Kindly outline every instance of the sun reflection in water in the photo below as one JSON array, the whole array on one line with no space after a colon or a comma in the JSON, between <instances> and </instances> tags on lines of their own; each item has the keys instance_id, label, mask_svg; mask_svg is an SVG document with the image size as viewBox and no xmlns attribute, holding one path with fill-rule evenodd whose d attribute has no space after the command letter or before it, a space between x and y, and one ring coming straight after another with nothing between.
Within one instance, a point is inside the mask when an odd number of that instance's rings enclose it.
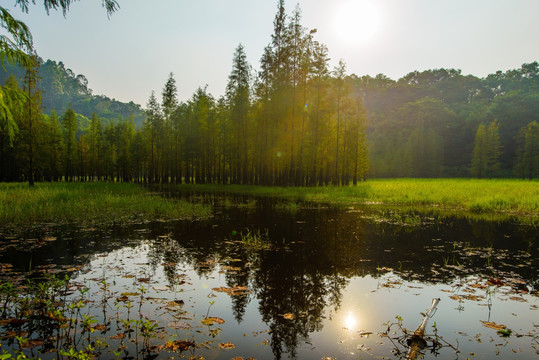
<instances>
[{"instance_id":1,"label":"sun reflection in water","mask_svg":"<svg viewBox=\"0 0 539 360\"><path fill-rule=\"evenodd\" d=\"M348 313L344 321L345 323L345 328L352 330L354 330L356 329L357 321L356 317L353 312L348 312Z\"/></svg>"}]
</instances>

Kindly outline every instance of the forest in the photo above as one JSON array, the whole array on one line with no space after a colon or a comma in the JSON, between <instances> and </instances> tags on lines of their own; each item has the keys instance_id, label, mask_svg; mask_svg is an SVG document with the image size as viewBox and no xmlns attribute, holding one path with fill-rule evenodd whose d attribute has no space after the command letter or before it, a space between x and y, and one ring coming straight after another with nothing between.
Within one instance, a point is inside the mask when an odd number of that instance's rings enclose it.
<instances>
[{"instance_id":1,"label":"forest","mask_svg":"<svg viewBox=\"0 0 539 360\"><path fill-rule=\"evenodd\" d=\"M331 69L328 47L316 40L316 30L303 27L299 6L288 16L281 1L274 19L274 31L264 51L257 71L248 63L244 47L240 43L232 57L232 66L225 95L215 98L202 86L187 101L179 102L176 80L171 72L159 95L152 91L144 111L134 103L127 104L92 94L85 75L76 75L62 63L33 56L33 65L26 69L6 63L0 78L4 83L4 111L12 120L0 126L0 181L128 181L152 183L188 183L251 184L293 186L347 185L371 178L396 177L506 177L537 178L539 174L539 63L533 62L514 70L500 71L481 79L454 69L440 69L412 72L396 81L381 74L374 77L347 74L344 59Z\"/></svg>"}]
</instances>

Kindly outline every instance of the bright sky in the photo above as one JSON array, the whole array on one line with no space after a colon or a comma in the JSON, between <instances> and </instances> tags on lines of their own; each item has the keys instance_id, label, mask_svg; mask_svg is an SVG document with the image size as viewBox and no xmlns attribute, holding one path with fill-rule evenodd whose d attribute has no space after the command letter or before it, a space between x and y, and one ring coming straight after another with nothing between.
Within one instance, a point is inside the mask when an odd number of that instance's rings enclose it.
<instances>
[{"instance_id":1,"label":"bright sky","mask_svg":"<svg viewBox=\"0 0 539 360\"><path fill-rule=\"evenodd\" d=\"M35 47L42 58L62 61L77 74L85 74L95 94L102 94L123 101L133 101L145 106L152 89L160 94L169 73L173 71L178 87L180 100L187 100L199 86L208 85L208 89L216 98L224 93L234 50L240 42L244 45L250 63L256 69L265 46L270 42L278 0L118 0L121 9L108 19L100 0L83 0L73 3L65 19L60 12L52 12L48 17L39 0L27 15L15 10L11 13L28 24L33 34ZM536 38L539 33L539 0L300 0L300 6L303 12L303 26L319 29L314 38L328 46L332 68L341 57L347 64L348 73L375 75L382 73L396 80L412 71L439 68L460 68L463 73L483 77L496 71L519 68L523 64L539 60L539 49ZM287 0L287 14L291 13L298 1Z\"/></svg>"}]
</instances>

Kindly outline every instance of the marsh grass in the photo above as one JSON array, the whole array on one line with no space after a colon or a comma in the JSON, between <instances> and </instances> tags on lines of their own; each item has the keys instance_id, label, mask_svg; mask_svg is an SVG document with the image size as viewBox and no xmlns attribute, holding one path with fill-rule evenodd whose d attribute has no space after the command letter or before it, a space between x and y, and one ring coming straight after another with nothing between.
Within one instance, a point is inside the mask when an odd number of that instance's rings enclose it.
<instances>
[{"instance_id":1,"label":"marsh grass","mask_svg":"<svg viewBox=\"0 0 539 360\"><path fill-rule=\"evenodd\" d=\"M396 211L410 211L439 216L463 216L474 219L506 220L510 217L529 224L537 224L539 216L539 182L515 179L376 179L360 183L356 186L336 187L280 187L225 185L181 185L176 188L180 191L277 197L297 201L331 204L335 206L346 207L368 205L374 207L389 207Z\"/></svg>"},{"instance_id":2,"label":"marsh grass","mask_svg":"<svg viewBox=\"0 0 539 360\"><path fill-rule=\"evenodd\" d=\"M5 227L27 225L35 223L60 223L71 222L94 223L121 223L128 222L138 219L156 219L205 218L211 214L211 206L191 203L184 200L166 199L132 183L40 183L31 188L26 184L0 183L0 223Z\"/></svg>"},{"instance_id":3,"label":"marsh grass","mask_svg":"<svg viewBox=\"0 0 539 360\"><path fill-rule=\"evenodd\" d=\"M271 243L269 237L269 232L267 228L263 233L260 229L252 230L247 229L245 232L241 232L240 234L242 242L244 245L252 249L259 250L266 250L271 248Z\"/></svg>"}]
</instances>

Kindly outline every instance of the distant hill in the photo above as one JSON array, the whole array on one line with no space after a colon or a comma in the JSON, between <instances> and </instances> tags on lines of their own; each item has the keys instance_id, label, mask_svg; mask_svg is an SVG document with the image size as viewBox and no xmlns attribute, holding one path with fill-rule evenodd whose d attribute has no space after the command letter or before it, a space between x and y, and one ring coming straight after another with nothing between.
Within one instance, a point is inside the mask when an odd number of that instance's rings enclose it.
<instances>
[{"instance_id":1,"label":"distant hill","mask_svg":"<svg viewBox=\"0 0 539 360\"><path fill-rule=\"evenodd\" d=\"M45 113L50 114L53 109L61 116L66 110L70 104L73 109L76 113L84 116L90 119L94 112L103 120L107 120L116 121L121 118L128 118L132 116L136 125L141 126L145 116L141 106L132 102L126 103L111 99L103 95L92 95L92 91L88 86L88 81L84 75L77 75L70 69L65 67L64 63L51 60L42 61L38 73L39 78L38 86L41 90L42 94L42 106ZM6 70L0 68L0 84L4 84L10 74L13 74L22 88L25 70L17 65L12 65L6 62L4 65Z\"/></svg>"}]
</instances>

